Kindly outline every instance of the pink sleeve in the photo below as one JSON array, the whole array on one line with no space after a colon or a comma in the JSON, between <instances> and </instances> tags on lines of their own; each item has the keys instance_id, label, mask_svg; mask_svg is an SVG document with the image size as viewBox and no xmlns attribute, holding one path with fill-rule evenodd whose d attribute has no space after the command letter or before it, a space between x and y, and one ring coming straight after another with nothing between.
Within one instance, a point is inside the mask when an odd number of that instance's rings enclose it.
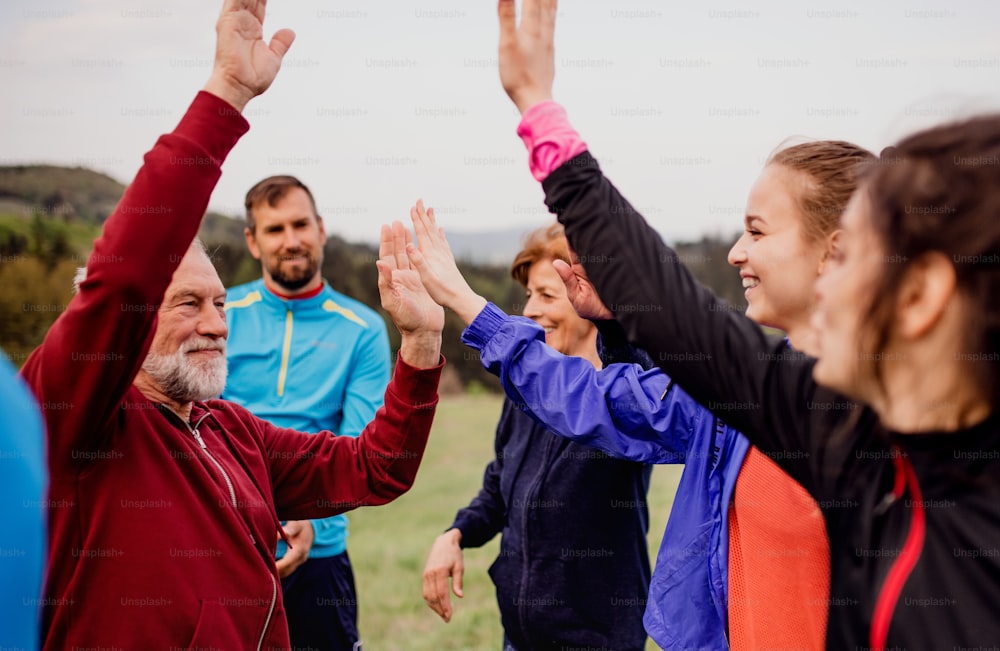
<instances>
[{"instance_id":1,"label":"pink sleeve","mask_svg":"<svg viewBox=\"0 0 1000 651\"><path fill-rule=\"evenodd\" d=\"M529 151L531 172L536 180L541 181L568 160L584 152L587 148L580 136L570 124L564 108L554 101L548 100L530 107L524 114L517 131Z\"/></svg>"}]
</instances>

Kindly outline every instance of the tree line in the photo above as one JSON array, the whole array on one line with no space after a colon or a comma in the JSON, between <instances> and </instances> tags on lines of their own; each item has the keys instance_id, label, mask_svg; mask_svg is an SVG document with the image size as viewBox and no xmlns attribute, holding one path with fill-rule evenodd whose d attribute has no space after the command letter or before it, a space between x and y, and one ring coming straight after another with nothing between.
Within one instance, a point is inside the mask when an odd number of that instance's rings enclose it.
<instances>
[{"instance_id":1,"label":"tree line","mask_svg":"<svg viewBox=\"0 0 1000 651\"><path fill-rule=\"evenodd\" d=\"M90 170L46 166L0 167L0 347L19 368L72 298L72 281L76 268L85 264L102 221L94 217L98 210L106 210L115 191L119 198L125 187ZM376 246L350 242L331 234L326 245L322 274L332 287L381 311L377 285ZM243 238L243 221L209 212L199 233L225 286L231 287L260 277L260 264L249 255ZM696 242L676 244L677 254L699 280L736 306L744 306L739 276L725 261L731 241L713 235ZM463 324L449 311L443 337L443 353L448 361L441 392L478 391L500 391L499 381L481 369L477 354L459 342ZM510 277L507 265L481 264L463 260L458 264L473 289L509 313L520 314L526 301L524 290ZM398 349L400 335L389 327L392 349Z\"/></svg>"}]
</instances>

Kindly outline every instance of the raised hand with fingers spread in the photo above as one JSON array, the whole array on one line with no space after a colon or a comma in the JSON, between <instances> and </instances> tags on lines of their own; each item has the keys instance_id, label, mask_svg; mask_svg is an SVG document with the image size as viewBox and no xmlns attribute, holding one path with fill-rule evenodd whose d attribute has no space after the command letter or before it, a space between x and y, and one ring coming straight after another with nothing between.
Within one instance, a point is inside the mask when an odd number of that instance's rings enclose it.
<instances>
[{"instance_id":1,"label":"raised hand with fingers spread","mask_svg":"<svg viewBox=\"0 0 1000 651\"><path fill-rule=\"evenodd\" d=\"M216 26L217 40L213 70L204 90L226 101L239 111L243 110L249 100L265 91L275 79L283 58L295 39L294 31L287 29L277 30L269 44L263 40L263 24L267 0L226 0Z\"/></svg>"},{"instance_id":2,"label":"raised hand with fingers spread","mask_svg":"<svg viewBox=\"0 0 1000 651\"><path fill-rule=\"evenodd\" d=\"M499 69L502 86L521 113L538 103L552 98L552 88L554 77L554 36L557 0L523 0L521 22L518 26L514 0L499 0L498 13L500 26Z\"/></svg>"},{"instance_id":3,"label":"raised hand with fingers spread","mask_svg":"<svg viewBox=\"0 0 1000 651\"><path fill-rule=\"evenodd\" d=\"M417 241L416 246L411 242L407 247L408 257L413 266L419 273L424 286L437 303L452 310L468 325L487 303L486 299L474 292L463 277L457 266L452 252L442 229L436 225L433 208L425 209L421 199L411 209L410 213Z\"/></svg>"}]
</instances>

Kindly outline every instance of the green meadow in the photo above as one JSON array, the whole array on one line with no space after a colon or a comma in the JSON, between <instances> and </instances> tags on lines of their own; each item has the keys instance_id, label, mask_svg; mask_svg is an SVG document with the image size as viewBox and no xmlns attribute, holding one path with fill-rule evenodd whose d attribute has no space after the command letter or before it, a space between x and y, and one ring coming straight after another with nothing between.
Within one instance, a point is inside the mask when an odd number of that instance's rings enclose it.
<instances>
[{"instance_id":1,"label":"green meadow","mask_svg":"<svg viewBox=\"0 0 1000 651\"><path fill-rule=\"evenodd\" d=\"M354 566L359 594L359 623L364 647L370 651L498 651L501 646L501 630L495 595L487 570L498 553L499 536L484 548L465 550L464 599L453 598L455 613L447 625L423 603L421 576L427 553L434 538L450 525L456 511L467 504L480 488L484 467L492 457L495 426L501 407L501 397L496 395L443 396L439 405L429 445L414 487L405 495L387 506L361 509L350 514L349 552ZM655 467L649 496L650 518L649 548L652 562L659 545L682 467ZM658 648L650 640L646 649Z\"/></svg>"}]
</instances>

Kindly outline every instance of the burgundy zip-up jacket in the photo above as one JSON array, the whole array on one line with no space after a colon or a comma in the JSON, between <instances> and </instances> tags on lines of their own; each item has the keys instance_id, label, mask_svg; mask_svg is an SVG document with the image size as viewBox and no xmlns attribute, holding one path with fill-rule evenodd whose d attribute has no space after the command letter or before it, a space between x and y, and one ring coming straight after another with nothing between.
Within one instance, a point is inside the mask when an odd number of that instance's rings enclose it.
<instances>
[{"instance_id":1,"label":"burgundy zip-up jacket","mask_svg":"<svg viewBox=\"0 0 1000 651\"><path fill-rule=\"evenodd\" d=\"M364 505L386 504L407 490L415 478L433 419L440 368L418 370L398 361L384 404L359 438L307 434L276 427L232 403L216 399L194 404L190 423L146 398L133 384L155 332L157 309L174 272L194 237L220 173L221 162L249 126L237 111L213 95L201 92L173 132L159 138L95 244L85 283L21 370L46 414L50 474L48 562L43 617L44 649L266 649L290 647L274 556L280 519L322 518Z\"/></svg>"}]
</instances>

